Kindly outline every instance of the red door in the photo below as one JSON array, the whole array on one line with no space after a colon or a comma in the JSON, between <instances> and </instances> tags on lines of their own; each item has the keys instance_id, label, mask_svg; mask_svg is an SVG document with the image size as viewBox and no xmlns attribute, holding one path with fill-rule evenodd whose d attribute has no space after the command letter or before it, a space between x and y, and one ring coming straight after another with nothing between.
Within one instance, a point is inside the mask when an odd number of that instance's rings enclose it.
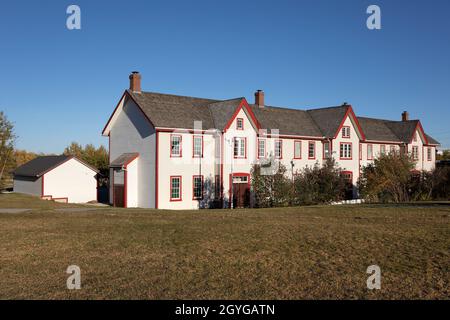
<instances>
[{"instance_id":1,"label":"red door","mask_svg":"<svg viewBox=\"0 0 450 320\"><path fill-rule=\"evenodd\" d=\"M237 173L232 175L232 179L230 174L230 180L232 183L232 189L230 194L233 194L233 208L242 208L250 206L250 175L245 173Z\"/></svg>"}]
</instances>

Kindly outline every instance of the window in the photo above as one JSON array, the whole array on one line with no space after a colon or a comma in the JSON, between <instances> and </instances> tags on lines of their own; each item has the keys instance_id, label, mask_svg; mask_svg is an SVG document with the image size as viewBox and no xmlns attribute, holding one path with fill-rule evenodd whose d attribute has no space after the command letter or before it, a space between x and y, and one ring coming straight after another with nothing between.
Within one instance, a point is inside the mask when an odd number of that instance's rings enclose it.
<instances>
[{"instance_id":1,"label":"window","mask_svg":"<svg viewBox=\"0 0 450 320\"><path fill-rule=\"evenodd\" d=\"M282 159L282 140L276 140L275 143L275 158L280 159Z\"/></svg>"},{"instance_id":2,"label":"window","mask_svg":"<svg viewBox=\"0 0 450 320\"><path fill-rule=\"evenodd\" d=\"M315 159L315 142L311 141L308 144L308 159Z\"/></svg>"},{"instance_id":3,"label":"window","mask_svg":"<svg viewBox=\"0 0 450 320\"><path fill-rule=\"evenodd\" d=\"M359 160L362 160L362 145L360 142L359 147Z\"/></svg>"},{"instance_id":4,"label":"window","mask_svg":"<svg viewBox=\"0 0 450 320\"><path fill-rule=\"evenodd\" d=\"M203 157L203 136L194 136L193 139L193 157Z\"/></svg>"},{"instance_id":5,"label":"window","mask_svg":"<svg viewBox=\"0 0 450 320\"><path fill-rule=\"evenodd\" d=\"M432 161L432 148L428 147L427 150L427 159L428 161Z\"/></svg>"},{"instance_id":6,"label":"window","mask_svg":"<svg viewBox=\"0 0 450 320\"><path fill-rule=\"evenodd\" d=\"M412 149L412 155L414 160L418 160L419 157L418 152L418 146L413 146Z\"/></svg>"},{"instance_id":7,"label":"window","mask_svg":"<svg viewBox=\"0 0 450 320\"><path fill-rule=\"evenodd\" d=\"M239 130L243 130L244 128L244 123L243 118L237 118L236 125L236 129Z\"/></svg>"},{"instance_id":8,"label":"window","mask_svg":"<svg viewBox=\"0 0 450 320\"><path fill-rule=\"evenodd\" d=\"M170 201L180 201L182 200L181 193L181 188L182 178L179 176L173 176L171 177L170 178Z\"/></svg>"},{"instance_id":9,"label":"window","mask_svg":"<svg viewBox=\"0 0 450 320\"><path fill-rule=\"evenodd\" d=\"M350 127L348 126L343 126L342 129L342 137L345 138L350 138Z\"/></svg>"},{"instance_id":10,"label":"window","mask_svg":"<svg viewBox=\"0 0 450 320\"><path fill-rule=\"evenodd\" d=\"M393 154L395 153L395 146L391 145L390 148L390 153Z\"/></svg>"},{"instance_id":11,"label":"window","mask_svg":"<svg viewBox=\"0 0 450 320\"><path fill-rule=\"evenodd\" d=\"M198 176L193 176L193 200L198 200L203 198L203 176L201 175L196 175Z\"/></svg>"},{"instance_id":12,"label":"window","mask_svg":"<svg viewBox=\"0 0 450 320\"><path fill-rule=\"evenodd\" d=\"M266 141L263 139L258 139L258 158L265 158L266 156Z\"/></svg>"},{"instance_id":13,"label":"window","mask_svg":"<svg viewBox=\"0 0 450 320\"><path fill-rule=\"evenodd\" d=\"M234 158L245 158L246 156L246 138L236 138L238 137L234 138Z\"/></svg>"},{"instance_id":14,"label":"window","mask_svg":"<svg viewBox=\"0 0 450 320\"><path fill-rule=\"evenodd\" d=\"M350 143L341 143L340 146L340 158L343 159L352 159L352 144Z\"/></svg>"},{"instance_id":15,"label":"window","mask_svg":"<svg viewBox=\"0 0 450 320\"><path fill-rule=\"evenodd\" d=\"M215 175L215 199L219 199L221 196L221 186L220 177L219 175Z\"/></svg>"},{"instance_id":16,"label":"window","mask_svg":"<svg viewBox=\"0 0 450 320\"><path fill-rule=\"evenodd\" d=\"M386 146L385 145L381 145L380 148L380 153L381 155L385 155L386 153Z\"/></svg>"},{"instance_id":17,"label":"window","mask_svg":"<svg viewBox=\"0 0 450 320\"><path fill-rule=\"evenodd\" d=\"M372 144L368 144L367 147L367 160L373 160L373 146Z\"/></svg>"},{"instance_id":18,"label":"window","mask_svg":"<svg viewBox=\"0 0 450 320\"><path fill-rule=\"evenodd\" d=\"M302 142L300 141L294 141L294 159L301 159L301 146Z\"/></svg>"},{"instance_id":19,"label":"window","mask_svg":"<svg viewBox=\"0 0 450 320\"><path fill-rule=\"evenodd\" d=\"M170 156L173 157L181 157L182 155L182 136L180 135L171 135L171 152Z\"/></svg>"},{"instance_id":20,"label":"window","mask_svg":"<svg viewBox=\"0 0 450 320\"><path fill-rule=\"evenodd\" d=\"M331 158L330 142L324 142L323 145L323 159Z\"/></svg>"}]
</instances>

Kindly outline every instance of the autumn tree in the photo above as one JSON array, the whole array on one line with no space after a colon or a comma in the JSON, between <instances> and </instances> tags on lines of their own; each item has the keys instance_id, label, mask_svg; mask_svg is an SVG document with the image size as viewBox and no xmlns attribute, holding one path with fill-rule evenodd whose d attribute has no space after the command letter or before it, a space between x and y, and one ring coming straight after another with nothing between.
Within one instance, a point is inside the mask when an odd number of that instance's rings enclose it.
<instances>
[{"instance_id":1,"label":"autumn tree","mask_svg":"<svg viewBox=\"0 0 450 320\"><path fill-rule=\"evenodd\" d=\"M2 188L11 183L11 177L10 172L14 166L14 145L16 138L14 132L14 128L13 124L9 121L3 111L0 111L0 187Z\"/></svg>"}]
</instances>

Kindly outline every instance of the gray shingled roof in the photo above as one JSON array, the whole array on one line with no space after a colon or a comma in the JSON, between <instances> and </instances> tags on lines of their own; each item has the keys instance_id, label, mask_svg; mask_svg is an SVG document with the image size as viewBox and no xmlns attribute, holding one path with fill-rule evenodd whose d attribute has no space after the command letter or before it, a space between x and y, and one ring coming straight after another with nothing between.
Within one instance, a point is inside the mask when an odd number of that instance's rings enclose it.
<instances>
[{"instance_id":1,"label":"gray shingled roof","mask_svg":"<svg viewBox=\"0 0 450 320\"><path fill-rule=\"evenodd\" d=\"M313 120L318 126L325 137L334 137L349 107L350 106L345 105L341 106L331 107L326 108L312 109L307 111L310 115Z\"/></svg>"},{"instance_id":2,"label":"gray shingled roof","mask_svg":"<svg viewBox=\"0 0 450 320\"><path fill-rule=\"evenodd\" d=\"M111 162L110 167L121 167L128 163L139 155L139 153L124 153L119 156L119 157L115 159Z\"/></svg>"},{"instance_id":3,"label":"gray shingled roof","mask_svg":"<svg viewBox=\"0 0 450 320\"><path fill-rule=\"evenodd\" d=\"M57 167L71 158L75 159L86 166L90 168L94 171L98 173L99 171L95 168L89 165L73 156L65 155L53 155L49 156L41 156L34 159L28 162L17 168L13 171L14 176L31 177L35 177L37 178L41 176L52 169Z\"/></svg>"},{"instance_id":4,"label":"gray shingled roof","mask_svg":"<svg viewBox=\"0 0 450 320\"><path fill-rule=\"evenodd\" d=\"M323 134L308 112L303 110L292 109L266 106L262 108L256 105L250 105L251 108L262 128L268 130L279 129L279 134L318 137L323 137Z\"/></svg>"},{"instance_id":5,"label":"gray shingled roof","mask_svg":"<svg viewBox=\"0 0 450 320\"><path fill-rule=\"evenodd\" d=\"M400 142L402 141L391 131L391 129L386 125L386 121L381 119L377 119L362 117L357 117L359 123L365 135L367 140L383 141Z\"/></svg>"},{"instance_id":6,"label":"gray shingled roof","mask_svg":"<svg viewBox=\"0 0 450 320\"><path fill-rule=\"evenodd\" d=\"M51 169L56 167L72 157L64 155L60 155L58 156L44 156L38 157L26 163L19 167L13 172L14 176L35 177L39 177Z\"/></svg>"},{"instance_id":7,"label":"gray shingled roof","mask_svg":"<svg viewBox=\"0 0 450 320\"><path fill-rule=\"evenodd\" d=\"M427 134L425 134L427 138L429 144L440 145L440 143L432 137Z\"/></svg>"},{"instance_id":8,"label":"gray shingled roof","mask_svg":"<svg viewBox=\"0 0 450 320\"><path fill-rule=\"evenodd\" d=\"M227 100L217 100L148 92L134 93L128 90L130 94L151 121L155 127L194 129L194 121L202 121L203 129L216 129L223 130L244 97ZM263 129L269 130L278 129L280 134L319 137L334 137L350 105L346 105L331 107L305 110L292 109L266 106L262 108L255 105L249 105ZM404 121L394 121L361 117L357 117L365 136L369 140L400 142L409 142L419 120ZM433 144L440 144L436 140L427 135L429 142Z\"/></svg>"},{"instance_id":9,"label":"gray shingled roof","mask_svg":"<svg viewBox=\"0 0 450 320\"><path fill-rule=\"evenodd\" d=\"M203 128L213 128L213 122L208 107L209 103L218 102L215 100L164 94L146 92L136 93L129 91L128 92L136 101L151 121L155 127L181 128L190 129L194 129L194 121L202 121Z\"/></svg>"}]
</instances>

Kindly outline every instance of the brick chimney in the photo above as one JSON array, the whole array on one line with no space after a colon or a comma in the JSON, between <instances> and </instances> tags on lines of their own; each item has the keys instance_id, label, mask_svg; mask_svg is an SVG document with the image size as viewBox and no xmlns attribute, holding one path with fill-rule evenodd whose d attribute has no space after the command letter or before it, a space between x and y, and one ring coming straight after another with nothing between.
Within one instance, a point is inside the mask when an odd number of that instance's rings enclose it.
<instances>
[{"instance_id":1,"label":"brick chimney","mask_svg":"<svg viewBox=\"0 0 450 320\"><path fill-rule=\"evenodd\" d=\"M255 104L261 108L264 108L264 92L261 90L257 90L255 93Z\"/></svg>"},{"instance_id":2,"label":"brick chimney","mask_svg":"<svg viewBox=\"0 0 450 320\"><path fill-rule=\"evenodd\" d=\"M409 113L406 111L405 110L402 114L402 121L408 121L409 119Z\"/></svg>"},{"instance_id":3,"label":"brick chimney","mask_svg":"<svg viewBox=\"0 0 450 320\"><path fill-rule=\"evenodd\" d=\"M139 72L137 71L133 71L130 75L129 77L130 81L130 91L131 91L135 93L141 93L141 76Z\"/></svg>"}]
</instances>

